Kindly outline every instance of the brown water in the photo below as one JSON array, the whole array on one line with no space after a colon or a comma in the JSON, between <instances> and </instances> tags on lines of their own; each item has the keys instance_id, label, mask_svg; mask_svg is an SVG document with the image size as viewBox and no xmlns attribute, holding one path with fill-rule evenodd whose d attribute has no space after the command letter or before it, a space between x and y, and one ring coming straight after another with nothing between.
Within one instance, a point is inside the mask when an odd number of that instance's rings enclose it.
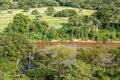
<instances>
[{"instance_id":1,"label":"brown water","mask_svg":"<svg viewBox=\"0 0 120 80\"><path fill-rule=\"evenodd\" d=\"M98 46L104 47L108 49L114 49L118 47L120 47L120 43L109 43L95 42L35 42L36 46L37 44L38 49L42 49L47 46L51 46L60 45L64 45L68 47L70 47L76 49L82 47L100 47Z\"/></svg>"}]
</instances>

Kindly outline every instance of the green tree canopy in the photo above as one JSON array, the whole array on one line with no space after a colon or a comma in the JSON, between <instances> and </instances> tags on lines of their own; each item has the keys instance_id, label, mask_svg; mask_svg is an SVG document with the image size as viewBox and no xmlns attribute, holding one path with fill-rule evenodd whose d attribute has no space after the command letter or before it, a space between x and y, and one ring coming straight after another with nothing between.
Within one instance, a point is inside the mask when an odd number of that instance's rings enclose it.
<instances>
[{"instance_id":1,"label":"green tree canopy","mask_svg":"<svg viewBox=\"0 0 120 80\"><path fill-rule=\"evenodd\" d=\"M53 7L48 7L46 12L48 16L49 15L53 15L55 11Z\"/></svg>"},{"instance_id":2,"label":"green tree canopy","mask_svg":"<svg viewBox=\"0 0 120 80\"><path fill-rule=\"evenodd\" d=\"M16 32L23 33L23 34L28 32L29 30L29 26L30 26L32 22L31 19L27 18L29 17L21 13L19 13L15 15L12 22L10 23L9 23L8 27L8 31L11 32Z\"/></svg>"},{"instance_id":3,"label":"green tree canopy","mask_svg":"<svg viewBox=\"0 0 120 80\"><path fill-rule=\"evenodd\" d=\"M13 80L17 74L16 75L16 71L19 71L20 69L21 64L20 63L24 61L22 60L29 59L31 58L29 57L33 54L34 50L33 46L31 42L29 42L28 38L22 34L18 33L4 33L0 34L0 74L4 76L0 76L0 80L2 77L6 79L1 79L3 80ZM28 79L24 79L22 80L26 80ZM6 75L8 76L6 76L4 75Z\"/></svg>"},{"instance_id":4,"label":"green tree canopy","mask_svg":"<svg viewBox=\"0 0 120 80\"><path fill-rule=\"evenodd\" d=\"M33 53L33 47L31 43L29 42L27 37L19 33L4 33L6 34L1 34L0 37L0 61L4 61L7 60L11 61L15 61L17 64L18 65L21 59L27 57L31 54Z\"/></svg>"},{"instance_id":5,"label":"green tree canopy","mask_svg":"<svg viewBox=\"0 0 120 80\"><path fill-rule=\"evenodd\" d=\"M64 9L66 10L59 11L54 14L54 17L68 17L77 15L77 12L75 10L69 9Z\"/></svg>"}]
</instances>

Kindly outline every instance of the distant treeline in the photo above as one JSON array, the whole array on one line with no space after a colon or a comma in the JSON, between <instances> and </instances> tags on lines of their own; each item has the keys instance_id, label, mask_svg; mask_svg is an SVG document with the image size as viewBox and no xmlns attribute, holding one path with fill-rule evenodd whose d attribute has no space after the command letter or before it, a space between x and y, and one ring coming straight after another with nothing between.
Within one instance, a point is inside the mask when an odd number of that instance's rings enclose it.
<instances>
[{"instance_id":1,"label":"distant treeline","mask_svg":"<svg viewBox=\"0 0 120 80\"><path fill-rule=\"evenodd\" d=\"M120 7L120 1L118 0L0 0L0 7L3 9L8 9L19 8L23 8L25 6L32 7L33 8L38 7L53 6L67 6L80 8L89 9L93 9L97 10L104 6L111 6Z\"/></svg>"}]
</instances>

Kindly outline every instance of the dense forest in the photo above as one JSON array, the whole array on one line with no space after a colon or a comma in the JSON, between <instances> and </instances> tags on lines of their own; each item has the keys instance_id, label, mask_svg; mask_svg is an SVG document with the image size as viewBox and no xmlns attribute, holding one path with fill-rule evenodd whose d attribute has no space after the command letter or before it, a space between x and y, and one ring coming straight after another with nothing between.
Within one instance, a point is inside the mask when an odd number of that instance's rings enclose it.
<instances>
[{"instance_id":1,"label":"dense forest","mask_svg":"<svg viewBox=\"0 0 120 80\"><path fill-rule=\"evenodd\" d=\"M65 45L48 46L42 49L38 49L36 45L35 45L33 41L41 41L46 42L54 40L64 41L65 40L73 41L75 39L86 41L86 40L99 41L104 43L116 41L120 41L120 0L0 0L0 16L2 11L8 10L8 14L12 13L12 9L16 10L20 9L24 13L17 13L9 23L0 34L0 80L120 80L120 46L116 49L109 49L101 47L83 47L76 49L64 46ZM47 21L41 19L43 16L41 14L36 8L47 7L47 9L44 14L58 19L62 17L67 19L67 23L61 23L62 27L57 29L56 26L50 26ZM54 9L57 6L61 6L73 7L78 9L78 11L71 9L66 9L58 11ZM94 13L90 15L80 15L84 9L90 10L94 10ZM32 19L29 15L22 14L28 12L31 8L34 9L30 14L36 16Z\"/></svg>"}]
</instances>

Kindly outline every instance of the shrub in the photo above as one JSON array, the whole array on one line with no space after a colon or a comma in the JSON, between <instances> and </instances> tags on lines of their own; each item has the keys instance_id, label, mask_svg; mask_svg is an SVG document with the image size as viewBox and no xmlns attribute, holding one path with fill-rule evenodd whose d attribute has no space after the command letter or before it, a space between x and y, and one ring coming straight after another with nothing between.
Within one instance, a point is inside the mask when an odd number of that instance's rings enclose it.
<instances>
[{"instance_id":1,"label":"shrub","mask_svg":"<svg viewBox=\"0 0 120 80\"><path fill-rule=\"evenodd\" d=\"M25 12L29 11L29 6L25 5L26 6L23 6L24 13Z\"/></svg>"},{"instance_id":2,"label":"shrub","mask_svg":"<svg viewBox=\"0 0 120 80\"><path fill-rule=\"evenodd\" d=\"M8 13L12 13L12 11L8 11Z\"/></svg>"},{"instance_id":3,"label":"shrub","mask_svg":"<svg viewBox=\"0 0 120 80\"><path fill-rule=\"evenodd\" d=\"M42 65L40 67L32 69L30 69L25 73L27 77L28 76L33 80L54 80L54 72L53 72L46 67Z\"/></svg>"},{"instance_id":4,"label":"shrub","mask_svg":"<svg viewBox=\"0 0 120 80\"><path fill-rule=\"evenodd\" d=\"M66 10L59 11L53 15L55 16L53 17L68 17L77 15L76 11L71 9L64 9Z\"/></svg>"},{"instance_id":5,"label":"shrub","mask_svg":"<svg viewBox=\"0 0 120 80\"><path fill-rule=\"evenodd\" d=\"M35 20L41 20L39 19L43 17L40 15L36 15L34 19Z\"/></svg>"},{"instance_id":6,"label":"shrub","mask_svg":"<svg viewBox=\"0 0 120 80\"><path fill-rule=\"evenodd\" d=\"M34 17L36 18L42 18L42 15L38 15L36 16Z\"/></svg>"},{"instance_id":7,"label":"shrub","mask_svg":"<svg viewBox=\"0 0 120 80\"><path fill-rule=\"evenodd\" d=\"M32 24L31 19L29 19L29 17L21 13L19 13L15 15L12 22L8 24L8 32L16 32L23 33L27 33L28 31L29 26Z\"/></svg>"},{"instance_id":8,"label":"shrub","mask_svg":"<svg viewBox=\"0 0 120 80\"><path fill-rule=\"evenodd\" d=\"M36 15L40 14L39 13L38 10L33 10L31 14Z\"/></svg>"},{"instance_id":9,"label":"shrub","mask_svg":"<svg viewBox=\"0 0 120 80\"><path fill-rule=\"evenodd\" d=\"M48 16L49 15L53 15L55 11L53 7L48 7L46 12Z\"/></svg>"},{"instance_id":10,"label":"shrub","mask_svg":"<svg viewBox=\"0 0 120 80\"><path fill-rule=\"evenodd\" d=\"M2 7L3 10L8 10L9 9L9 5L5 4L3 4Z\"/></svg>"}]
</instances>

